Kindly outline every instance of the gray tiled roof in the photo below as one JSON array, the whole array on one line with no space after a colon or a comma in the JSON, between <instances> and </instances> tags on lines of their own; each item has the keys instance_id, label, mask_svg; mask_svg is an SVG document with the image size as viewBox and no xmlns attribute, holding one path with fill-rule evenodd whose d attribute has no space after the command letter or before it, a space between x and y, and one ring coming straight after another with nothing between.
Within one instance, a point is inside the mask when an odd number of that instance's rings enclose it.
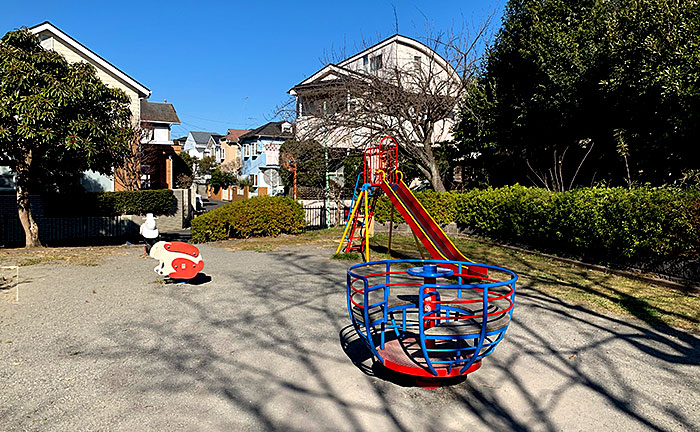
<instances>
[{"instance_id":1,"label":"gray tiled roof","mask_svg":"<svg viewBox=\"0 0 700 432\"><path fill-rule=\"evenodd\" d=\"M210 137L217 134L212 132L194 131L189 132L192 136L197 146L203 147L207 145L208 142Z\"/></svg>"},{"instance_id":2,"label":"gray tiled roof","mask_svg":"<svg viewBox=\"0 0 700 432\"><path fill-rule=\"evenodd\" d=\"M292 127L292 131L282 132L282 125L285 121L280 121L276 122L270 122L264 125L250 131L244 134L239 137L239 141L244 140L248 138L263 137L284 138L292 138L294 134L293 133L293 125Z\"/></svg>"},{"instance_id":3,"label":"gray tiled roof","mask_svg":"<svg viewBox=\"0 0 700 432\"><path fill-rule=\"evenodd\" d=\"M141 121L160 122L174 124L180 124L180 120L172 104L166 103L150 102L145 99L141 99L140 102Z\"/></svg>"}]
</instances>

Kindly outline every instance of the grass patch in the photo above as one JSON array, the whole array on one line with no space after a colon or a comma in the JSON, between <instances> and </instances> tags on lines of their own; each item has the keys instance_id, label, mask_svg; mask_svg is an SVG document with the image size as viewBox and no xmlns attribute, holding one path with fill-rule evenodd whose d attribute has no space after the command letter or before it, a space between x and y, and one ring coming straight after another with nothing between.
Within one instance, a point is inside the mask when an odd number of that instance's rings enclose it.
<instances>
[{"instance_id":1,"label":"grass patch","mask_svg":"<svg viewBox=\"0 0 700 432\"><path fill-rule=\"evenodd\" d=\"M106 257L114 255L122 255L126 253L127 248L142 247L134 244L134 246L109 246L87 247L73 247L39 248L27 249L23 248L9 249L0 249L0 265L8 265L29 266L43 264L47 264L59 262L71 265L96 266L101 264Z\"/></svg>"},{"instance_id":2,"label":"grass patch","mask_svg":"<svg viewBox=\"0 0 700 432\"><path fill-rule=\"evenodd\" d=\"M337 260L354 261L360 261L362 258L361 253L351 252L349 253L339 253L335 254L330 258L333 259Z\"/></svg>"},{"instance_id":3,"label":"grass patch","mask_svg":"<svg viewBox=\"0 0 700 432\"><path fill-rule=\"evenodd\" d=\"M261 237L245 239L233 239L223 240L209 244L216 247L221 247L233 251L247 250L245 251L267 252L276 251L282 248L289 247L307 246L326 247L336 247L343 233L343 227L332 227L334 228L310 231L297 235L288 235L284 234L276 237Z\"/></svg>"},{"instance_id":4,"label":"grass patch","mask_svg":"<svg viewBox=\"0 0 700 432\"><path fill-rule=\"evenodd\" d=\"M508 268L516 272L520 278L515 288L530 288L573 304L584 306L594 311L636 318L656 327L666 325L700 333L700 296L688 294L684 292L598 271L584 269L573 265L553 260L548 258L484 244L480 242L462 238L453 238L454 243L469 258L477 262ZM391 256L395 258L422 258L412 236L394 235L392 239ZM387 256L388 234L377 234L369 241L372 253L371 260L385 259L380 256Z\"/></svg>"}]
</instances>

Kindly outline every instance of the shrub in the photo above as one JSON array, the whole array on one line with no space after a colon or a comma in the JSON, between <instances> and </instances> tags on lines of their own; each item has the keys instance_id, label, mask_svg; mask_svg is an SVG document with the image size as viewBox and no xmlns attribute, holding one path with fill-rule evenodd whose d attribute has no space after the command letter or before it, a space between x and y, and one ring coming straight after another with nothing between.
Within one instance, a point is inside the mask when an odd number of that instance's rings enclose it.
<instances>
[{"instance_id":1,"label":"shrub","mask_svg":"<svg viewBox=\"0 0 700 432\"><path fill-rule=\"evenodd\" d=\"M293 234L301 232L305 226L305 218L302 206L294 200L284 197L262 196L230 203L195 218L192 222L192 240L196 243L221 240L229 238L243 238L265 236L276 236L282 233L289 233Z\"/></svg>"},{"instance_id":2,"label":"shrub","mask_svg":"<svg viewBox=\"0 0 700 432\"><path fill-rule=\"evenodd\" d=\"M151 212L155 215L167 215L172 214L176 201L172 191L167 189L161 190L150 190L130 191L108 192L97 195L97 204L98 212L102 214L116 215L121 214L137 214L144 215Z\"/></svg>"},{"instance_id":3,"label":"shrub","mask_svg":"<svg viewBox=\"0 0 700 432\"><path fill-rule=\"evenodd\" d=\"M442 193L428 192L415 194L439 225L454 222L479 234L571 254L620 261L632 261L661 256L697 258L700 254L700 192L666 188L583 188L561 193L555 193L543 189L516 185L493 189L475 189L462 193ZM375 216L378 222L389 221L390 201L383 195L375 207ZM394 222L404 221L396 211Z\"/></svg>"},{"instance_id":4,"label":"shrub","mask_svg":"<svg viewBox=\"0 0 700 432\"><path fill-rule=\"evenodd\" d=\"M172 215L176 204L176 200L171 190L163 190L148 190L93 193L80 193L67 195L59 194L52 194L42 196L45 213L50 216L90 216L99 215L110 216L126 214L135 214L144 215L149 212L158 215Z\"/></svg>"}]
</instances>

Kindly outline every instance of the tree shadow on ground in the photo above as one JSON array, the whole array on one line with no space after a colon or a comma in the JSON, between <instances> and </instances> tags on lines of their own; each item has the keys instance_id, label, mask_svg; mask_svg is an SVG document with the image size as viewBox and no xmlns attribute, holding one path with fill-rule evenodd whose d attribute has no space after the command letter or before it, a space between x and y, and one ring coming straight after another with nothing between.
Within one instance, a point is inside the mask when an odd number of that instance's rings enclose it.
<instances>
[{"instance_id":1,"label":"tree shadow on ground","mask_svg":"<svg viewBox=\"0 0 700 432\"><path fill-rule=\"evenodd\" d=\"M136 362L145 380L134 380L129 386L140 394L163 394L173 401L194 391L200 401L189 407L188 419L193 422L205 421L214 428L241 428L325 430L336 429L367 430L378 427L388 430L438 430L449 428L446 420L458 418L472 427L502 430L561 429L561 420L552 413L575 388L593 394L628 425L663 431L664 427L659 418L672 419L684 428L693 429L693 414L665 404L651 392L628 380L627 371L616 358L619 349L652 372L697 384L697 378L685 366L698 366L699 340L694 336L670 329L654 329L572 305L539 291L536 286L547 276L528 275L530 282L517 288L517 305L511 329L493 355L485 359L495 382L476 376L459 384L433 391L413 388L403 380L376 367L372 357L349 335L345 295L345 271L348 263L330 261L322 252L296 249L260 255L259 262L244 268L234 267L211 269L213 282L185 290L172 287L163 291L169 306L155 314L146 307L143 316L106 325L102 334L107 342L84 353L117 364ZM522 376L517 372L530 365L542 366L542 379L557 383L543 395L531 377ZM225 403L227 414L213 422L209 416L212 401ZM593 360L594 368L570 359L572 354ZM568 340L552 329L568 330ZM513 399L521 401L521 411L513 407ZM579 409L588 409L583 400ZM578 342L569 343L574 335Z\"/></svg>"}]
</instances>

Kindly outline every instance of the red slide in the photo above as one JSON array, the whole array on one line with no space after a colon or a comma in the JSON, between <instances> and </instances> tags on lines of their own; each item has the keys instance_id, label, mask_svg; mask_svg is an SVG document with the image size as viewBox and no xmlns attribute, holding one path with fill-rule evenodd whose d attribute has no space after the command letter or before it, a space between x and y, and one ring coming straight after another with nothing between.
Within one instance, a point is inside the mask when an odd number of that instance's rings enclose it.
<instances>
[{"instance_id":1,"label":"red slide","mask_svg":"<svg viewBox=\"0 0 700 432\"><path fill-rule=\"evenodd\" d=\"M385 181L380 184L382 189L428 251L433 259L437 259L461 261L471 261L460 252L440 227L427 212L403 181L396 184L390 184ZM469 273L485 275L486 269L476 267L470 268Z\"/></svg>"}]
</instances>

